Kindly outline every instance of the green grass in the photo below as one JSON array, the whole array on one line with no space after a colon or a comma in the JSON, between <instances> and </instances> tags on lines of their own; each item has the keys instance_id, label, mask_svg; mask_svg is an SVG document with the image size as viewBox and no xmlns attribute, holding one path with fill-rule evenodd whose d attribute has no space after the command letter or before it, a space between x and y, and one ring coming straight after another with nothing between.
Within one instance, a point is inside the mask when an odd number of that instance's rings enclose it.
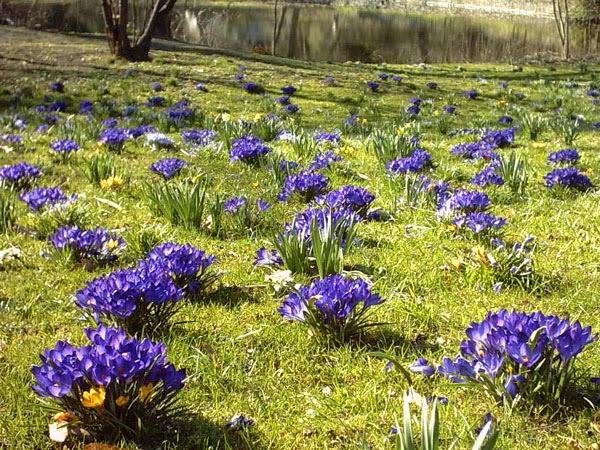
<instances>
[{"instance_id":1,"label":"green grass","mask_svg":"<svg viewBox=\"0 0 600 450\"><path fill-rule=\"evenodd\" d=\"M284 128L331 131L341 128L343 120L356 113L370 129L403 127L410 135L419 126L423 148L432 153L436 168L431 177L446 180L455 188L474 188L467 181L484 166L450 155L452 146L469 140L468 136L452 138L440 133L435 123L443 105L457 105L451 129L480 126L496 127L500 115L518 116L517 109L551 118L558 96L563 110L584 115L588 123L600 122L600 111L586 95L589 85L596 85L600 67L568 65L469 65L419 66L312 63L184 46L184 51L153 51L154 62L130 64L111 59L103 41L4 28L0 30L0 114L1 134L9 133L7 117L27 117L26 152L0 152L1 165L26 161L44 170L39 186L61 186L65 192L78 194L92 225L115 229L134 244L113 267L66 266L43 257L51 245L26 232L37 224L22 202L16 201L16 226L0 235L0 250L19 246L24 256L0 266L0 447L13 449L54 448L47 436L49 418L31 390L30 366L39 363L38 353L64 339L81 346L84 342L82 314L71 298L87 281L118 268L132 265L152 244L165 241L188 242L216 256L221 277L203 300L184 304L174 319L177 323L165 338L170 359L190 375L180 400L190 414L181 418L180 433L155 447L190 449L359 449L365 441L373 448L394 448L386 436L403 414L403 393L407 386L402 374L384 371L386 361L371 355L375 351L392 352L406 366L422 356L439 363L443 356L455 356L469 322L482 320L488 311L506 308L567 316L598 329L600 324L597 294L600 289L600 206L598 191L558 195L543 187L547 155L566 146L553 128L542 131L534 144L527 134L519 134L515 146L502 152L518 154L528 164L528 185L524 194L502 187L485 189L494 203L491 212L508 219L505 235L509 241L522 241L529 233L537 238L536 269L548 287L533 293L510 287L499 294L469 278L465 272L447 269L453 254L466 255L477 242L449 230L426 204L413 208L396 204L383 165L370 146L368 136L345 135L339 154L346 160L325 171L334 189L349 183L364 186L376 195L375 205L391 213L391 221L359 223L356 232L363 244L345 257L345 266L368 273L375 282L373 289L387 300L376 312L374 320L390 324L369 330L360 343L327 347L314 340L301 324L284 322L276 311L286 293L274 291L264 280L266 272L252 266L254 255L306 205L274 202L280 189L265 168L229 162L228 151L201 150L193 155L148 149L139 142L128 143L123 152L113 155L115 169L126 182L121 190L108 190L88 181L83 172L86 160L101 151L92 137L80 142L84 148L66 164L55 164L48 146L76 109L64 114L49 136L32 132L41 120L31 112L53 81L64 80L67 92L59 96L75 106L82 100L142 104L152 95L151 83L162 82L169 105L186 98L205 118L227 113L234 119L255 120L256 114L279 112L274 100L283 86L294 85L300 89L291 100L302 108L298 114L284 117ZM440 407L442 449L458 438L457 448L469 448L486 412L492 412L498 421L499 449L567 448L573 439L587 449L597 438L588 436L594 409L568 410L554 417L529 408L508 412L478 392L455 387L440 378L425 381L416 375L414 389L422 395L445 395L450 405ZM147 169L153 161L175 155L190 163L183 176L206 183L208 193L226 198L245 195L277 203L252 234L227 229L219 237L173 223L153 212L141 192L155 175ZM582 157L579 165L597 186L600 182L600 146L596 131L585 130L574 141ZM246 65L248 80L262 84L271 100L245 93L234 79L240 65ZM600 375L599 347L596 343L578 361L582 374ZM246 433L225 432L223 425L236 413L252 417L257 424ZM403 76L403 83L382 82L380 93L366 92L365 84L382 72ZM407 127L402 113L416 95L425 100L422 114ZM268 144L292 159L298 158L289 144L276 141ZM481 94L477 100L467 100L460 94L475 87ZM209 93L193 90L197 82L207 83ZM337 79L337 88L324 85L327 76ZM579 82L578 89L564 89L565 82ZM436 91L425 87L430 80L440 84ZM8 108L15 102L14 92L19 94L17 110ZM509 89L499 88L498 81L509 81ZM294 281L305 284L307 276L297 275ZM526 100L516 100L514 93L526 94ZM180 143L179 132L168 133Z\"/></svg>"}]
</instances>

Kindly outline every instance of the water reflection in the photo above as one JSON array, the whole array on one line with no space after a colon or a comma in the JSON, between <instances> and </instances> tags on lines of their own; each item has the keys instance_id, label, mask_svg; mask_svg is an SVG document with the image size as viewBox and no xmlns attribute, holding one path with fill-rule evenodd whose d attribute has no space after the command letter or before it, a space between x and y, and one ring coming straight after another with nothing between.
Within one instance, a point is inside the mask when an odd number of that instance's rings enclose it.
<instances>
[{"instance_id":1,"label":"water reflection","mask_svg":"<svg viewBox=\"0 0 600 450\"><path fill-rule=\"evenodd\" d=\"M541 54L560 53L560 46L553 22L528 18L514 18L509 21L439 14L421 14L364 10L343 10L319 6L281 5L276 22L274 22L272 5L214 7L187 0L180 3L173 18L174 37L192 43L239 50L270 53L275 39L275 52L281 56L309 60L352 61L403 63L445 63L503 61ZM99 2L95 0L46 1L33 8L28 0L14 5L12 15L18 21L32 26L78 32L103 32L103 25ZM574 54L582 55L596 52L599 40L598 28L591 27L574 30Z\"/></svg>"}]
</instances>

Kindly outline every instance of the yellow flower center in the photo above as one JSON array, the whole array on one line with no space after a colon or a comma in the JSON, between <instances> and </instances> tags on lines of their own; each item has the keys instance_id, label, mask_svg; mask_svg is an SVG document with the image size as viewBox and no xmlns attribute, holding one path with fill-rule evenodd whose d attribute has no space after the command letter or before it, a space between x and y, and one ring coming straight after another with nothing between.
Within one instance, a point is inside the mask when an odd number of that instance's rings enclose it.
<instances>
[{"instance_id":1,"label":"yellow flower center","mask_svg":"<svg viewBox=\"0 0 600 450\"><path fill-rule=\"evenodd\" d=\"M115 250L118 246L119 242L115 239L111 239L107 241L106 246L110 251L111 251Z\"/></svg>"}]
</instances>

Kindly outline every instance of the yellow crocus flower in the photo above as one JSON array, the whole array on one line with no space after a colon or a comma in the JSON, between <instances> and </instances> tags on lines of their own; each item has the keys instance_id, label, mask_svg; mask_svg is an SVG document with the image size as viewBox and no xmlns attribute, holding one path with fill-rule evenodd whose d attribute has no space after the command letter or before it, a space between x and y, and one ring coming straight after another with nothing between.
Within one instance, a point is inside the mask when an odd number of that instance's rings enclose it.
<instances>
[{"instance_id":1,"label":"yellow crocus flower","mask_svg":"<svg viewBox=\"0 0 600 450\"><path fill-rule=\"evenodd\" d=\"M147 401L151 400L153 388L154 388L153 383L148 383L148 384L141 387L139 391L139 395L142 401L142 402L146 403Z\"/></svg>"},{"instance_id":2,"label":"yellow crocus flower","mask_svg":"<svg viewBox=\"0 0 600 450\"><path fill-rule=\"evenodd\" d=\"M106 395L106 391L104 386L100 386L96 387L92 387L87 391L83 392L82 403L84 407L93 408L102 408L103 406Z\"/></svg>"},{"instance_id":3,"label":"yellow crocus flower","mask_svg":"<svg viewBox=\"0 0 600 450\"><path fill-rule=\"evenodd\" d=\"M120 407L122 407L126 405L129 401L130 400L130 396L119 396L115 401L116 405Z\"/></svg>"}]
</instances>

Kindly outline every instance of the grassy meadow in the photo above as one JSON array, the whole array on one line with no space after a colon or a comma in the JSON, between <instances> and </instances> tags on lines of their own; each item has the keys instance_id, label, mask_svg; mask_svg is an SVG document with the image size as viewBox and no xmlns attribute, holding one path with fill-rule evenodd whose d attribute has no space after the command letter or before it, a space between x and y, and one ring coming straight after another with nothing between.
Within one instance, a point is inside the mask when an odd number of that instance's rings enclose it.
<instances>
[{"instance_id":1,"label":"grassy meadow","mask_svg":"<svg viewBox=\"0 0 600 450\"><path fill-rule=\"evenodd\" d=\"M424 357L437 367L444 357L457 357L469 323L482 321L490 310L541 311L599 329L600 253L600 128L600 105L597 101L600 67L594 64L388 65L314 63L158 42L151 62L128 63L112 59L102 37L59 35L0 27L0 167L25 162L39 167L44 174L33 182L36 187L60 187L66 195L76 194L77 216L72 222L84 228L106 227L128 243L117 259L106 264L71 260L59 254L48 239L64 222L30 210L22 200L3 212L6 225L0 236L0 251L14 249L0 257L0 447L4 449L61 449L48 438L48 400L33 393L31 366L40 364L39 354L60 340L87 346L84 330L92 318L74 303L75 294L93 279L136 264L153 246L166 242L188 243L216 257L213 269L219 276L201 297L184 301L159 339L166 344L169 361L187 372L185 386L178 396L181 411L162 439L139 448L194 449L395 449L389 431L402 421L404 394L410 386L400 370L386 370L388 360L373 353L388 352L405 368ZM295 196L288 202L277 201L283 185L267 163L230 162L228 140L246 134L258 134L277 157L308 167L319 152L333 151L340 159L317 171L328 177L328 192L347 185L364 187L376 197L370 208L381 218L356 224L357 245L344 257L344 272L368 280L385 302L373 309L372 321L381 323L342 345L318 339L303 323L282 318L278 311L293 284L310 284L316 273L292 274L293 281L282 286L272 281L273 269L253 265L258 249L273 249L274 236L308 206ZM512 407L492 399L480 389L463 387L439 375L429 378L412 373L412 389L422 396L448 397L448 405L440 405L441 448L470 449L487 413L493 414L501 449L597 448L597 402L588 378L600 375L600 346L595 342L576 359L575 372L581 386L592 389L591 401L552 407L523 399ZM389 136L419 137L421 148L431 154L432 164L419 174L448 183L451 190L480 190L493 202L486 212L507 219L499 234L509 245L535 237L529 285L520 285L509 271L498 276L486 255L493 250L490 240L440 218L435 201L410 201L412 175L392 175L373 136L383 131ZM175 186L201 183L209 200L247 197L253 206L259 198L274 206L241 225L225 215L219 232L209 211L196 225L174 224L147 200L147 191L160 182ZM522 190L505 185L477 187L469 181L491 163L489 158L466 158L450 153L456 145L480 141L480 134L462 130L504 130L517 126L514 142L496 150L501 157L520 156L528 180ZM591 189L546 188L544 176L556 168L548 163L549 154L574 147L581 157L576 165L592 182ZM116 118L117 128L150 125L175 142L167 148L153 148L146 135L128 139L119 152L97 142L108 118ZM181 158L188 166L166 183L148 167L163 158ZM89 180L86 169L109 154L117 181ZM186 144L180 134L190 129L216 131L215 141L206 146ZM60 139L74 139L82 149L62 159L49 146ZM184 100L195 113L180 123L169 120L166 110ZM254 425L238 430L224 427L238 413L254 420ZM341 142L315 145L313 137L322 132L339 134ZM134 450L139 444L96 435L95 440ZM283 129L307 139L304 145L273 137ZM298 110L276 102L288 85L298 88L289 100ZM264 91L260 96L242 89L246 83L257 83ZM90 114L78 113L84 99L94 104ZM147 106L150 97L163 96L164 106ZM418 115L407 112L417 97L421 101ZM48 91L56 81L64 83L64 92ZM57 101L67 102L63 112L50 110ZM72 438L69 448L83 448L84 442ZM512 124L498 122L502 116L515 118ZM416 430L421 412L413 408ZM129 115L122 113L128 106L137 108Z\"/></svg>"}]
</instances>

